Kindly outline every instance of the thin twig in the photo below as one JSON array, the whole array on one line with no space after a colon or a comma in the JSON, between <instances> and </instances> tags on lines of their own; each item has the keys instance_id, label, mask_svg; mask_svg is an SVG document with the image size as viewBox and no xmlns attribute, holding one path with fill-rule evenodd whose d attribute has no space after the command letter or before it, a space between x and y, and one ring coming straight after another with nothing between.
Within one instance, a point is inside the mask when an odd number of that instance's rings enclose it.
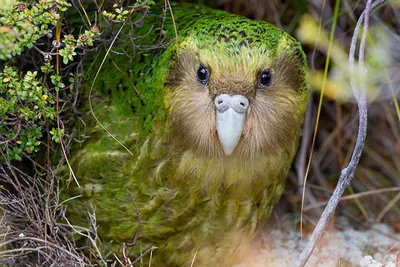
<instances>
[{"instance_id":1,"label":"thin twig","mask_svg":"<svg viewBox=\"0 0 400 267\"><path fill-rule=\"evenodd\" d=\"M398 193L385 207L378 215L375 221L378 223L381 221L386 214L400 199L400 193Z\"/></svg>"},{"instance_id":2,"label":"thin twig","mask_svg":"<svg viewBox=\"0 0 400 267\"><path fill-rule=\"evenodd\" d=\"M80 0L78 0L79 5L82 9L82 10L84 13L86 19L90 27L91 26L92 26L89 18L85 9L82 4Z\"/></svg>"},{"instance_id":3,"label":"thin twig","mask_svg":"<svg viewBox=\"0 0 400 267\"><path fill-rule=\"evenodd\" d=\"M148 249L142 254L134 261L128 266L132 266L140 260L146 255L151 252L151 253L158 248L155 246L153 246Z\"/></svg>"},{"instance_id":4,"label":"thin twig","mask_svg":"<svg viewBox=\"0 0 400 267\"><path fill-rule=\"evenodd\" d=\"M131 85L135 91L139 96L141 96L140 92L138 90L131 80L131 78L130 80L126 73L122 71L116 63L111 58L111 61L114 66L126 79Z\"/></svg>"},{"instance_id":5,"label":"thin twig","mask_svg":"<svg viewBox=\"0 0 400 267\"><path fill-rule=\"evenodd\" d=\"M173 11L169 0L166 0L168 6L170 11L171 17L173 24L176 37L176 41L177 43L179 42L177 29L174 16L173 13Z\"/></svg>"},{"instance_id":6,"label":"thin twig","mask_svg":"<svg viewBox=\"0 0 400 267\"><path fill-rule=\"evenodd\" d=\"M353 194L342 197L341 196L340 202L348 200L353 200L359 198L368 196L373 195L390 192L396 192L400 191L400 187L391 187L389 188L385 188L379 189L363 192ZM308 211L314 209L314 208L318 208L326 205L328 203L325 201L321 202L318 202L314 204L307 206L304 209L304 211Z\"/></svg>"},{"instance_id":7,"label":"thin twig","mask_svg":"<svg viewBox=\"0 0 400 267\"><path fill-rule=\"evenodd\" d=\"M0 145L4 145L17 139L21 131L21 124L19 121L18 126L18 127L17 131L13 137L5 141L1 141L0 144Z\"/></svg>"},{"instance_id":8,"label":"thin twig","mask_svg":"<svg viewBox=\"0 0 400 267\"><path fill-rule=\"evenodd\" d=\"M192 260L190 267L193 267L194 265L194 264L198 251L196 251Z\"/></svg>"},{"instance_id":9,"label":"thin twig","mask_svg":"<svg viewBox=\"0 0 400 267\"><path fill-rule=\"evenodd\" d=\"M327 57L325 63L324 74L324 78L322 83L316 120L313 135L310 154L306 170L303 181L302 196L301 204L300 225L300 237L303 238L303 216L304 212L303 212L305 201L305 196L307 180L310 169L312 159L318 130L323 98L327 79L327 75L330 63L330 58L332 47L334 35L336 27L337 16L339 8L340 0L336 0L335 7L334 15L331 28L330 35L330 40L327 53Z\"/></svg>"},{"instance_id":10,"label":"thin twig","mask_svg":"<svg viewBox=\"0 0 400 267\"><path fill-rule=\"evenodd\" d=\"M67 153L64 145L63 136L61 133L61 121L60 117L59 100L59 90L57 90L56 93L56 116L57 130L60 144L62 152L65 158L66 163L69 169L70 173L78 187L80 187L80 185L77 179L68 159ZM61 28L61 20L57 22L56 29L56 38L57 42L60 42ZM59 72L59 68L60 66L59 59L59 49L57 46L56 51L56 73L58 76Z\"/></svg>"},{"instance_id":11,"label":"thin twig","mask_svg":"<svg viewBox=\"0 0 400 267\"><path fill-rule=\"evenodd\" d=\"M99 120L95 114L93 108L91 100L93 89L98 76L107 58L110 51L118 37L128 20L125 20L125 21L118 31L111 43L109 48L108 48L104 57L95 75L92 83L90 88L88 101L90 110L93 117L103 130L111 137L120 145L131 155L133 156L133 154L122 142L118 140L116 136L111 133Z\"/></svg>"},{"instance_id":12,"label":"thin twig","mask_svg":"<svg viewBox=\"0 0 400 267\"><path fill-rule=\"evenodd\" d=\"M359 161L364 145L366 136L367 124L367 101L365 92L359 89L354 80L354 58L357 40L362 23L364 22L364 30L359 51L359 62L358 66L364 76L362 80L365 82L364 58L366 33L369 25L369 16L372 9L385 1L383 0L377 0L372 5L372 0L368 0L366 6L365 10L361 15L359 19L352 38L349 56L349 63L350 69L353 75L351 75L351 84L357 103L359 111L359 126L356 144L350 162L346 168L342 170L338 183L334 191L311 236L304 249L297 260L295 266L304 266L308 260L315 246L325 229L344 191L354 177L354 173Z\"/></svg>"},{"instance_id":13,"label":"thin twig","mask_svg":"<svg viewBox=\"0 0 400 267\"><path fill-rule=\"evenodd\" d=\"M58 245L51 242L47 241L43 239L32 237L20 237L22 238L18 238L6 241L7 242L0 243L0 248L12 243L20 241L27 240L33 241L40 242L59 250L62 251L67 254L73 258L78 262L82 264L83 264L82 259L77 256L64 248ZM21 250L21 248L19 249L15 249L17 250ZM4 251L4 253L7 253L7 251ZM29 249L33 250L32 248ZM9 249L8 252L10 251Z\"/></svg>"}]
</instances>

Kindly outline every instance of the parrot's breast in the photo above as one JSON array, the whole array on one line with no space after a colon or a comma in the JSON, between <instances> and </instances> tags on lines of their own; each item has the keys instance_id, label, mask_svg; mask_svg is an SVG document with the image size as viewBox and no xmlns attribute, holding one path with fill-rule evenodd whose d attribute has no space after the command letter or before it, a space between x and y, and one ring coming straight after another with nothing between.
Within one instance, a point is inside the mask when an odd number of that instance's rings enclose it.
<instances>
[{"instance_id":1,"label":"parrot's breast","mask_svg":"<svg viewBox=\"0 0 400 267\"><path fill-rule=\"evenodd\" d=\"M99 233L105 242L113 240L112 250L119 251L121 243L130 241L140 225L139 244L134 249L139 256L140 247L143 251L152 246L158 247L153 256L152 266L188 266L196 253L196 266L228 266L241 259L249 243L267 220L275 204L279 200L284 188L284 183L294 152L295 145L290 145L294 149L278 151L265 158L247 159L230 157L212 158L197 155L190 150L182 151L177 150L162 138L152 137L136 144L138 154L133 157L122 149L114 150L109 148L111 137L105 137L89 143L74 157L80 159L75 165L79 176L88 179L84 186L76 193L83 196L75 200L78 204L71 204L69 209L72 213L79 214L86 210L89 202L95 206ZM108 148L101 151L97 149L104 146ZM81 215L77 220L83 220ZM133 139L138 140L133 134Z\"/></svg>"},{"instance_id":2,"label":"parrot's breast","mask_svg":"<svg viewBox=\"0 0 400 267\"><path fill-rule=\"evenodd\" d=\"M283 191L283 185L289 167L288 154L284 152L278 153L273 157L256 160L214 159L197 156L190 151L169 155L168 159L153 161L154 167L147 175L148 180L140 185L132 184L132 188L127 190L135 191L137 187L143 189L142 194L135 196L142 201L137 203L142 216L141 226L143 238L149 246L154 244L161 251L165 250L169 253L159 253L166 256L161 261L169 263L165 266L185 266L190 263L191 258L196 252L197 266L228 266L241 258L251 240L269 217L274 205L280 197Z\"/></svg>"}]
</instances>

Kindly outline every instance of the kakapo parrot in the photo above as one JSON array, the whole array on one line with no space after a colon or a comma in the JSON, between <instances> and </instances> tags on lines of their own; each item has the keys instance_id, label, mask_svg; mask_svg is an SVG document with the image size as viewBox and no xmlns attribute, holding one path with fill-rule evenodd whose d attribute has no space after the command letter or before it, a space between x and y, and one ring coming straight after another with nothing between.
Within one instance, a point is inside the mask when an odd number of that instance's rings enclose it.
<instances>
[{"instance_id":1,"label":"kakapo parrot","mask_svg":"<svg viewBox=\"0 0 400 267\"><path fill-rule=\"evenodd\" d=\"M296 151L309 93L307 77L308 70L306 57L299 42L282 30L265 21L258 21L197 5L176 5L172 5L176 30L168 10L158 11L156 6L151 7L146 17L132 18L132 24L122 31L107 57L95 81L93 77L106 53L100 54L94 62L82 92L90 94L92 110L88 106L88 94L81 98L81 111L84 124L77 121L76 131L85 130L86 141L71 150L70 162L81 187L71 184L68 193L81 196L67 202L70 221L76 224L84 222L89 206L95 207L99 235L105 245L112 240L111 250L118 251L122 242L129 243L137 230L138 238L130 257L136 257L151 246L157 247L152 256L152 266L190 266L195 255L194 266L229 266L241 259L247 246L268 219L274 206L284 190L284 183Z\"/></svg>"}]
</instances>

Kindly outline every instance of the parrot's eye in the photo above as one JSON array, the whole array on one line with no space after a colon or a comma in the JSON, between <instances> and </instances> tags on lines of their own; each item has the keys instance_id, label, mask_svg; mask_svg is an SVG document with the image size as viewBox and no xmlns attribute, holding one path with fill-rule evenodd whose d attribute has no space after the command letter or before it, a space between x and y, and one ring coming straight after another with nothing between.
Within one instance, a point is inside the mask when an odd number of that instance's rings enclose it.
<instances>
[{"instance_id":1,"label":"parrot's eye","mask_svg":"<svg viewBox=\"0 0 400 267\"><path fill-rule=\"evenodd\" d=\"M197 71L197 77L198 81L205 85L208 83L209 77L209 72L205 66L201 64Z\"/></svg>"},{"instance_id":2,"label":"parrot's eye","mask_svg":"<svg viewBox=\"0 0 400 267\"><path fill-rule=\"evenodd\" d=\"M272 83L272 74L270 70L263 70L263 71L259 73L258 78L258 88L262 89L268 86Z\"/></svg>"}]
</instances>

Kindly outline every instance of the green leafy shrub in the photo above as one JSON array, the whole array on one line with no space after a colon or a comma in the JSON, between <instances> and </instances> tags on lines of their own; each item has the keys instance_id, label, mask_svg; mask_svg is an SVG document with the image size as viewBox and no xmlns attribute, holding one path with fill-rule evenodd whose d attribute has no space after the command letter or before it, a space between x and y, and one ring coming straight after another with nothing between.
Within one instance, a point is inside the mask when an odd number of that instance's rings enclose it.
<instances>
[{"instance_id":1,"label":"green leafy shrub","mask_svg":"<svg viewBox=\"0 0 400 267\"><path fill-rule=\"evenodd\" d=\"M39 151L45 127L49 129L56 127L57 112L56 107L57 100L65 103L71 100L73 94L72 89L80 74L67 73L59 70L65 65L71 65L77 55L77 49L82 51L88 46L93 46L94 41L100 34L99 27L93 26L76 37L70 33L61 37L61 32L65 33L68 27L64 30L62 26L64 12L72 5L65 0L39 0L31 2L5 2L0 12L0 142L0 162L7 160L21 160L23 154L31 154ZM60 142L60 137L64 130L58 128L56 136L49 132L54 142ZM60 66L56 67L58 61L55 57L60 57ZM68 67L71 72L74 68Z\"/></svg>"},{"instance_id":2,"label":"green leafy shrub","mask_svg":"<svg viewBox=\"0 0 400 267\"><path fill-rule=\"evenodd\" d=\"M22 150L30 154L39 150L40 140L42 136L41 128L47 119L54 120L55 116L54 101L53 97L49 94L47 88L43 86L42 82L38 76L38 72L33 72L29 71L24 74L20 73L15 67L5 67L4 71L0 75L0 109L0 134L5 141L0 142L5 146L9 159L20 160ZM0 156L0 159L4 159L4 156Z\"/></svg>"}]
</instances>

